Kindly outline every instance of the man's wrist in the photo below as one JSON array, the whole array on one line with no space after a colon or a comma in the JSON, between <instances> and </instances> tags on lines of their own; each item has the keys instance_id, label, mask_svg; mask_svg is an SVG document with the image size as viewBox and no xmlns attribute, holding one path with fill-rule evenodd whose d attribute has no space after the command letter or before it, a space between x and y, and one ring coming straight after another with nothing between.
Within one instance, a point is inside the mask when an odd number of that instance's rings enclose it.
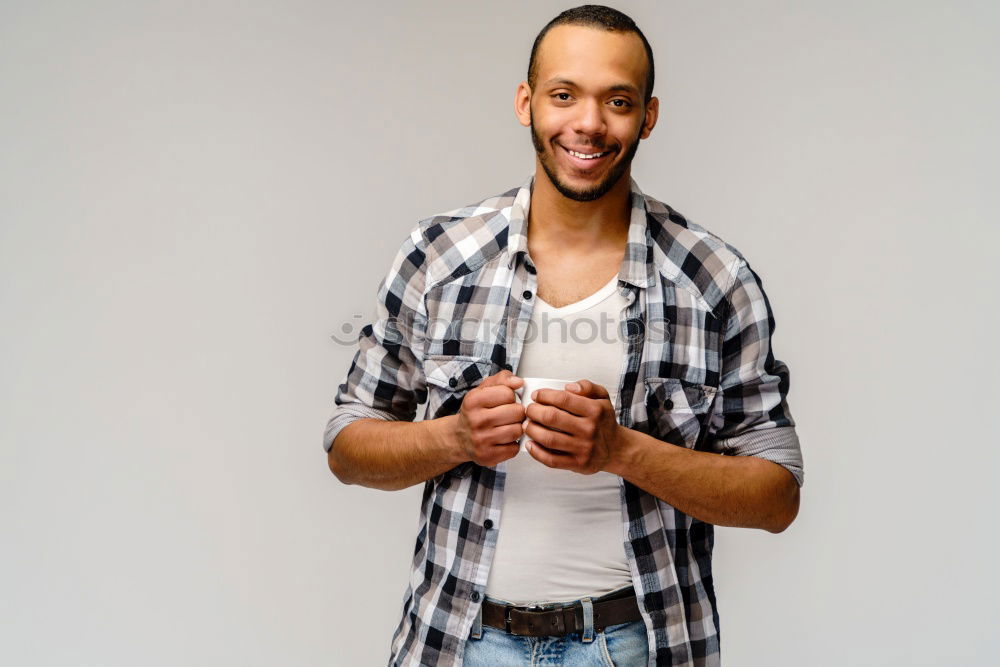
<instances>
[{"instance_id":1,"label":"man's wrist","mask_svg":"<svg viewBox=\"0 0 1000 667\"><path fill-rule=\"evenodd\" d=\"M441 459L450 463L454 466L461 464L469 460L461 446L457 431L457 425L458 415L450 415L424 421L431 441L436 451L440 453Z\"/></svg>"},{"instance_id":2,"label":"man's wrist","mask_svg":"<svg viewBox=\"0 0 1000 667\"><path fill-rule=\"evenodd\" d=\"M636 436L641 434L620 424L617 427L617 437L608 462L604 471L626 478L626 473L633 468L641 446Z\"/></svg>"}]
</instances>

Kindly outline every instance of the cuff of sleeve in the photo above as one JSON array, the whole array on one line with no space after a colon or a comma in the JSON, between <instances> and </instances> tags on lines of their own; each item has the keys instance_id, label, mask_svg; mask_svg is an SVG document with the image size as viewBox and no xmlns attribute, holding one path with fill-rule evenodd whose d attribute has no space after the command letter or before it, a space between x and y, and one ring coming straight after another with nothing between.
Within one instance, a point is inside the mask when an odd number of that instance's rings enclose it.
<instances>
[{"instance_id":1,"label":"cuff of sleeve","mask_svg":"<svg viewBox=\"0 0 1000 667\"><path fill-rule=\"evenodd\" d=\"M337 407L327 424L324 435L323 444L324 449L328 454L336 437L342 429L351 423L360 419L367 418L381 419L387 421L398 421L398 419L392 412L375 408L358 403L346 403Z\"/></svg>"},{"instance_id":2,"label":"cuff of sleeve","mask_svg":"<svg viewBox=\"0 0 1000 667\"><path fill-rule=\"evenodd\" d=\"M727 455L746 456L753 456L777 463L791 472L800 488L804 482L803 460L797 434L794 426L788 426L749 431L730 438L717 440L716 446Z\"/></svg>"}]
</instances>

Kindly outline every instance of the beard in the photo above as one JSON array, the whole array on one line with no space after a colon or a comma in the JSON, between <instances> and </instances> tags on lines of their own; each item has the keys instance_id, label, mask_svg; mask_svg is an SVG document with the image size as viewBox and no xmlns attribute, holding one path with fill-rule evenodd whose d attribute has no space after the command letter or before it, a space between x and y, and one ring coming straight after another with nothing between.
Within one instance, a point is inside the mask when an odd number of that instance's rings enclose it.
<instances>
[{"instance_id":1,"label":"beard","mask_svg":"<svg viewBox=\"0 0 1000 667\"><path fill-rule=\"evenodd\" d=\"M624 156L619 162L615 163L602 181L593 186L580 190L574 189L560 179L557 173L554 155L547 150L534 126L532 117L530 125L532 142L543 168L549 179L557 190L564 196L571 200L583 202L596 200L604 196L620 179L628 169L638 149L642 128L641 124L635 139L627 148Z\"/></svg>"}]
</instances>

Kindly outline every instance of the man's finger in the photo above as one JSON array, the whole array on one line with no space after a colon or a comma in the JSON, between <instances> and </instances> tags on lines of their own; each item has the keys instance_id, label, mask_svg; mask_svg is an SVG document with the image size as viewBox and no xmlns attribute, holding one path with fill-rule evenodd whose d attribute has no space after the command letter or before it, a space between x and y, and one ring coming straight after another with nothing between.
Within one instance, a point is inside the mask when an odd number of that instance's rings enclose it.
<instances>
[{"instance_id":1,"label":"man's finger","mask_svg":"<svg viewBox=\"0 0 1000 667\"><path fill-rule=\"evenodd\" d=\"M544 401L537 401L525 407L525 416L533 422L546 428L567 433L576 433L580 424L580 416L574 413L573 406L569 404L570 400L574 400L582 402L589 402L589 400L581 397L574 397L569 393L556 390L551 390L556 397L551 403ZM570 397L560 402L561 397Z\"/></svg>"},{"instance_id":2,"label":"man's finger","mask_svg":"<svg viewBox=\"0 0 1000 667\"><path fill-rule=\"evenodd\" d=\"M483 386L481 383L476 389L475 395L469 398L469 405L483 407L493 407L518 402L512 387L501 384L490 386Z\"/></svg>"},{"instance_id":3,"label":"man's finger","mask_svg":"<svg viewBox=\"0 0 1000 667\"><path fill-rule=\"evenodd\" d=\"M511 424L519 426L524 419L525 412L524 407L517 403L505 403L497 406L492 406L480 417L482 427L502 426Z\"/></svg>"},{"instance_id":4,"label":"man's finger","mask_svg":"<svg viewBox=\"0 0 1000 667\"><path fill-rule=\"evenodd\" d=\"M534 440L529 439L526 443L526 450L536 460L550 468L563 469L570 469L575 462L571 456L552 450L546 448Z\"/></svg>"},{"instance_id":5,"label":"man's finger","mask_svg":"<svg viewBox=\"0 0 1000 667\"><path fill-rule=\"evenodd\" d=\"M505 447L511 445L521 448L518 440L522 437L523 433L519 424L507 424L495 427L489 430L486 436L488 442L491 442L493 447Z\"/></svg>"},{"instance_id":6,"label":"man's finger","mask_svg":"<svg viewBox=\"0 0 1000 667\"><path fill-rule=\"evenodd\" d=\"M488 459L480 464L489 467L497 465L501 462L515 457L520 451L520 445L516 442L512 442L508 444L499 444L491 446Z\"/></svg>"},{"instance_id":7,"label":"man's finger","mask_svg":"<svg viewBox=\"0 0 1000 667\"><path fill-rule=\"evenodd\" d=\"M572 435L550 429L529 419L524 431L531 441L541 445L554 454L571 455L580 451L580 446Z\"/></svg>"},{"instance_id":8,"label":"man's finger","mask_svg":"<svg viewBox=\"0 0 1000 667\"><path fill-rule=\"evenodd\" d=\"M597 399L610 399L610 395L607 389L602 385L596 384L586 379L582 379L575 382L569 383L565 386L565 390L584 396Z\"/></svg>"},{"instance_id":9,"label":"man's finger","mask_svg":"<svg viewBox=\"0 0 1000 667\"><path fill-rule=\"evenodd\" d=\"M510 370L504 369L497 373L487 377L477 386L484 387L502 385L506 385L512 388L516 388L523 384L523 380L513 374Z\"/></svg>"},{"instance_id":10,"label":"man's finger","mask_svg":"<svg viewBox=\"0 0 1000 667\"><path fill-rule=\"evenodd\" d=\"M593 409L593 402L594 398L582 395L577 392L547 388L538 389L533 401L540 404L554 406L573 415L580 417L587 416Z\"/></svg>"},{"instance_id":11,"label":"man's finger","mask_svg":"<svg viewBox=\"0 0 1000 667\"><path fill-rule=\"evenodd\" d=\"M481 381L477 386L480 387L485 387L494 386L502 383L503 379L503 374L510 371L503 370L498 373L488 376Z\"/></svg>"}]
</instances>

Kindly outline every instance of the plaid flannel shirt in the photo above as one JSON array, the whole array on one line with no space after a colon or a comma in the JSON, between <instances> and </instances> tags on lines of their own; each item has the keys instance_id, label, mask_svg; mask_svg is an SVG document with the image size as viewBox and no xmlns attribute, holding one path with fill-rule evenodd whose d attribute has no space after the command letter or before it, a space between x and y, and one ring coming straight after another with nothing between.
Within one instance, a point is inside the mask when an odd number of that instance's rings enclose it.
<instances>
[{"instance_id":1,"label":"plaid flannel shirt","mask_svg":"<svg viewBox=\"0 0 1000 667\"><path fill-rule=\"evenodd\" d=\"M627 304L619 329L627 350L619 372L618 423L648 434L666 443L725 455L756 456L785 467L801 487L804 468L794 423L788 407L789 370L771 351L775 321L760 279L737 249L643 192L631 179L631 220L618 285ZM472 205L419 221L403 243L378 290L376 320L360 330L358 350L335 399L335 408L325 430L324 447L328 452L341 429L359 418L414 421L418 404L426 403L425 419L457 413L464 395L484 378L505 368L516 371L536 289L536 271L527 252L527 221L533 175L520 187ZM403 597L402 615L392 639L389 665L461 665L464 647L485 592L501 521L506 463L486 469L469 461L425 482L409 583ZM620 477L623 544L649 639L649 665L719 665L719 621L711 567L714 526L686 514Z\"/></svg>"}]
</instances>

